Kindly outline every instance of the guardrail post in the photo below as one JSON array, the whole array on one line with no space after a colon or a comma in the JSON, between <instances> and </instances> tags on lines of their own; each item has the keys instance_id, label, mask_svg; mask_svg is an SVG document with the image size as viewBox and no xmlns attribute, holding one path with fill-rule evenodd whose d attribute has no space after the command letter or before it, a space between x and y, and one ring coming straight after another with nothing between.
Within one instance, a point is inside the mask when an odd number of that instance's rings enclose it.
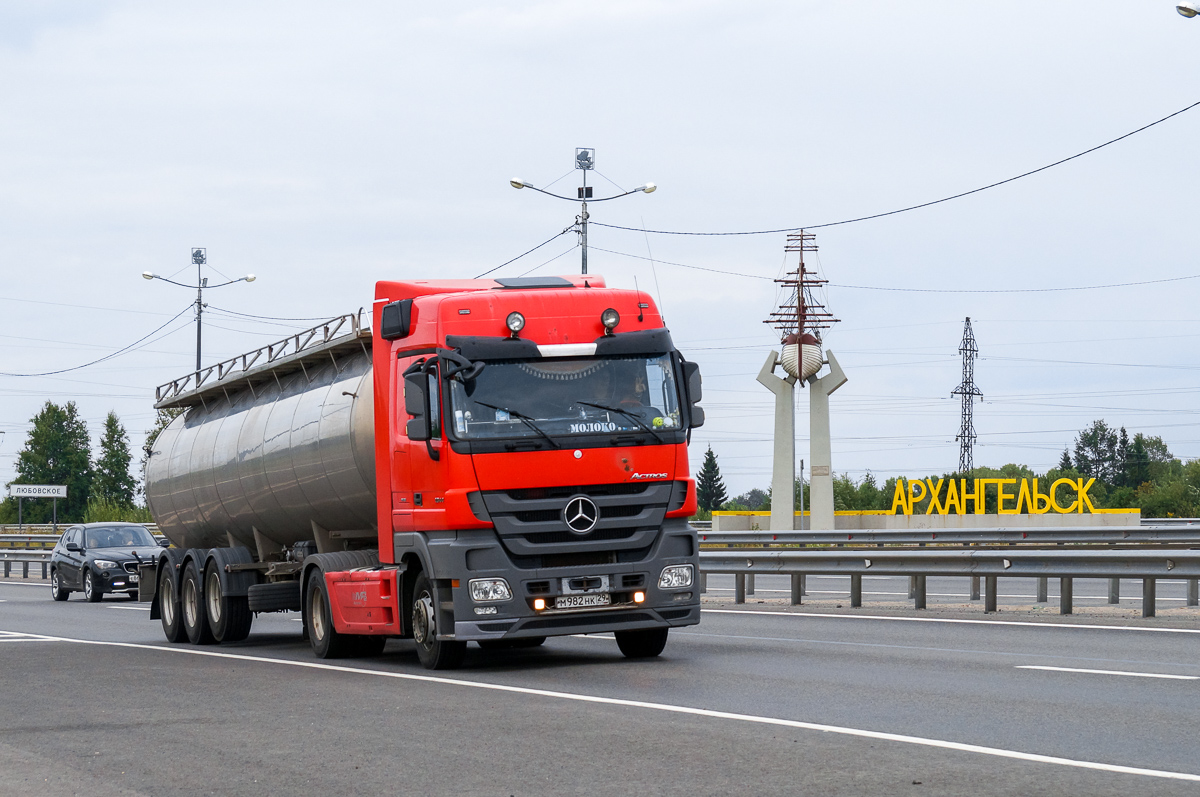
<instances>
[{"instance_id":1,"label":"guardrail post","mask_svg":"<svg viewBox=\"0 0 1200 797\"><path fill-rule=\"evenodd\" d=\"M985 588L985 613L995 613L997 610L997 576L984 576Z\"/></svg>"},{"instance_id":2,"label":"guardrail post","mask_svg":"<svg viewBox=\"0 0 1200 797\"><path fill-rule=\"evenodd\" d=\"M1060 614L1069 615L1073 613L1073 579L1069 577L1062 577L1060 580Z\"/></svg>"},{"instance_id":3,"label":"guardrail post","mask_svg":"<svg viewBox=\"0 0 1200 797\"><path fill-rule=\"evenodd\" d=\"M972 576L970 586L970 600L975 601L980 599L980 580L979 576Z\"/></svg>"},{"instance_id":4,"label":"guardrail post","mask_svg":"<svg viewBox=\"0 0 1200 797\"><path fill-rule=\"evenodd\" d=\"M859 608L862 604L862 578L861 574L851 574L850 604L852 608Z\"/></svg>"},{"instance_id":5,"label":"guardrail post","mask_svg":"<svg viewBox=\"0 0 1200 797\"><path fill-rule=\"evenodd\" d=\"M735 576L735 604L744 604L746 596L746 575L742 573L737 573Z\"/></svg>"},{"instance_id":6,"label":"guardrail post","mask_svg":"<svg viewBox=\"0 0 1200 797\"><path fill-rule=\"evenodd\" d=\"M1143 578L1142 603L1142 617L1151 617L1155 616L1156 590L1156 580L1153 578Z\"/></svg>"},{"instance_id":7,"label":"guardrail post","mask_svg":"<svg viewBox=\"0 0 1200 797\"><path fill-rule=\"evenodd\" d=\"M806 574L800 574L800 592L802 596L807 596L806 579Z\"/></svg>"},{"instance_id":8,"label":"guardrail post","mask_svg":"<svg viewBox=\"0 0 1200 797\"><path fill-rule=\"evenodd\" d=\"M29 561L22 562L22 577L26 579L29 577L29 563Z\"/></svg>"},{"instance_id":9,"label":"guardrail post","mask_svg":"<svg viewBox=\"0 0 1200 797\"><path fill-rule=\"evenodd\" d=\"M791 597L791 606L802 605L802 598L803 592L802 587L803 575L794 573L790 575Z\"/></svg>"},{"instance_id":10,"label":"guardrail post","mask_svg":"<svg viewBox=\"0 0 1200 797\"><path fill-rule=\"evenodd\" d=\"M908 599L915 599L916 595L916 576L909 576L909 590Z\"/></svg>"},{"instance_id":11,"label":"guardrail post","mask_svg":"<svg viewBox=\"0 0 1200 797\"><path fill-rule=\"evenodd\" d=\"M1108 604L1119 604L1120 600L1120 578L1110 578L1109 581Z\"/></svg>"},{"instance_id":12,"label":"guardrail post","mask_svg":"<svg viewBox=\"0 0 1200 797\"><path fill-rule=\"evenodd\" d=\"M918 575L913 577L915 583L914 596L914 608L918 610L922 610L926 608L926 576L922 575Z\"/></svg>"},{"instance_id":13,"label":"guardrail post","mask_svg":"<svg viewBox=\"0 0 1200 797\"><path fill-rule=\"evenodd\" d=\"M1187 582L1187 595L1186 606L1195 606L1200 605L1200 579L1189 579Z\"/></svg>"},{"instance_id":14,"label":"guardrail post","mask_svg":"<svg viewBox=\"0 0 1200 797\"><path fill-rule=\"evenodd\" d=\"M10 576L10 570L11 564L8 560L4 560L4 577L7 578Z\"/></svg>"},{"instance_id":15,"label":"guardrail post","mask_svg":"<svg viewBox=\"0 0 1200 797\"><path fill-rule=\"evenodd\" d=\"M755 574L745 574L745 595L753 595L755 592Z\"/></svg>"},{"instance_id":16,"label":"guardrail post","mask_svg":"<svg viewBox=\"0 0 1200 797\"><path fill-rule=\"evenodd\" d=\"M47 570L48 564L44 560L41 564L42 570L42 576L41 576L43 580L47 579Z\"/></svg>"},{"instance_id":17,"label":"guardrail post","mask_svg":"<svg viewBox=\"0 0 1200 797\"><path fill-rule=\"evenodd\" d=\"M1040 603L1044 603L1048 601L1048 577L1039 577L1037 580L1037 589L1036 602Z\"/></svg>"},{"instance_id":18,"label":"guardrail post","mask_svg":"<svg viewBox=\"0 0 1200 797\"><path fill-rule=\"evenodd\" d=\"M699 590L701 594L707 593L707 573L700 572L699 577Z\"/></svg>"}]
</instances>

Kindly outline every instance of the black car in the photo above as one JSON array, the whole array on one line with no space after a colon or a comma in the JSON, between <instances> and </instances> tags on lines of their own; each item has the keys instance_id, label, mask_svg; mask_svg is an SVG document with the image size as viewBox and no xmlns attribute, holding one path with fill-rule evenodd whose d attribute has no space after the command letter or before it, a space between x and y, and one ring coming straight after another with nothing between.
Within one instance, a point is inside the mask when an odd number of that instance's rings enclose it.
<instances>
[{"instance_id":1,"label":"black car","mask_svg":"<svg viewBox=\"0 0 1200 797\"><path fill-rule=\"evenodd\" d=\"M55 601L66 601L72 591L82 591L89 602L99 602L105 593L124 593L136 599L138 588L138 568L141 561L154 561L161 547L143 525L128 523L92 523L72 527L66 530L53 550L50 565L52 594Z\"/></svg>"}]
</instances>

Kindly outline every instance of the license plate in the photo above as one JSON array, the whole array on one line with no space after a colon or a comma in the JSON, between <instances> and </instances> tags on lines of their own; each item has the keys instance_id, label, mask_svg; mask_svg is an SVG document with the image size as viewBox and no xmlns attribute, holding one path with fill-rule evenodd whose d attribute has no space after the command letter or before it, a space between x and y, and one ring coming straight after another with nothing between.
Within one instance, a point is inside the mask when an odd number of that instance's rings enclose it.
<instances>
[{"instance_id":1,"label":"license plate","mask_svg":"<svg viewBox=\"0 0 1200 797\"><path fill-rule=\"evenodd\" d=\"M606 606L611 604L611 595L607 593L600 593L596 594L572 595L558 596L555 600L555 608L558 609Z\"/></svg>"},{"instance_id":2,"label":"license plate","mask_svg":"<svg viewBox=\"0 0 1200 797\"><path fill-rule=\"evenodd\" d=\"M139 574L130 574L128 577L128 581L132 583L138 583L139 579Z\"/></svg>"}]
</instances>

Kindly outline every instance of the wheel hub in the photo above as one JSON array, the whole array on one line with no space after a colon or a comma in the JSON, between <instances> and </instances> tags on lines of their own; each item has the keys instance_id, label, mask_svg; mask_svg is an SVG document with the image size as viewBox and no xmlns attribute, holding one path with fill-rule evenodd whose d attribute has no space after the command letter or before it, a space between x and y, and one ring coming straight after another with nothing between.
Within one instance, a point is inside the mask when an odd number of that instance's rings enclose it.
<instances>
[{"instance_id":1,"label":"wheel hub","mask_svg":"<svg viewBox=\"0 0 1200 797\"><path fill-rule=\"evenodd\" d=\"M432 644L436 637L436 629L433 602L428 594L423 594L414 603L413 619L414 637L416 641L425 646Z\"/></svg>"}]
</instances>

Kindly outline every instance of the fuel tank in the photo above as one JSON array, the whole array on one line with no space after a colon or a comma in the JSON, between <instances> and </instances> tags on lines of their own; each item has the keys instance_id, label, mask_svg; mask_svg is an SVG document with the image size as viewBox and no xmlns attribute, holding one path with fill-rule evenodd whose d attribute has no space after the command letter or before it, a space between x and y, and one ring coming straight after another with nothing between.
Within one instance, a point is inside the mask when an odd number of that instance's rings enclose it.
<instances>
[{"instance_id":1,"label":"fuel tank","mask_svg":"<svg viewBox=\"0 0 1200 797\"><path fill-rule=\"evenodd\" d=\"M179 548L212 547L241 544L255 550L255 531L279 547L314 538L313 522L329 532L350 532L345 536L366 536L376 528L372 366L368 352L360 352L305 365L304 369L233 389L211 392L172 421L156 439L145 471L146 501L161 532Z\"/></svg>"}]
</instances>

